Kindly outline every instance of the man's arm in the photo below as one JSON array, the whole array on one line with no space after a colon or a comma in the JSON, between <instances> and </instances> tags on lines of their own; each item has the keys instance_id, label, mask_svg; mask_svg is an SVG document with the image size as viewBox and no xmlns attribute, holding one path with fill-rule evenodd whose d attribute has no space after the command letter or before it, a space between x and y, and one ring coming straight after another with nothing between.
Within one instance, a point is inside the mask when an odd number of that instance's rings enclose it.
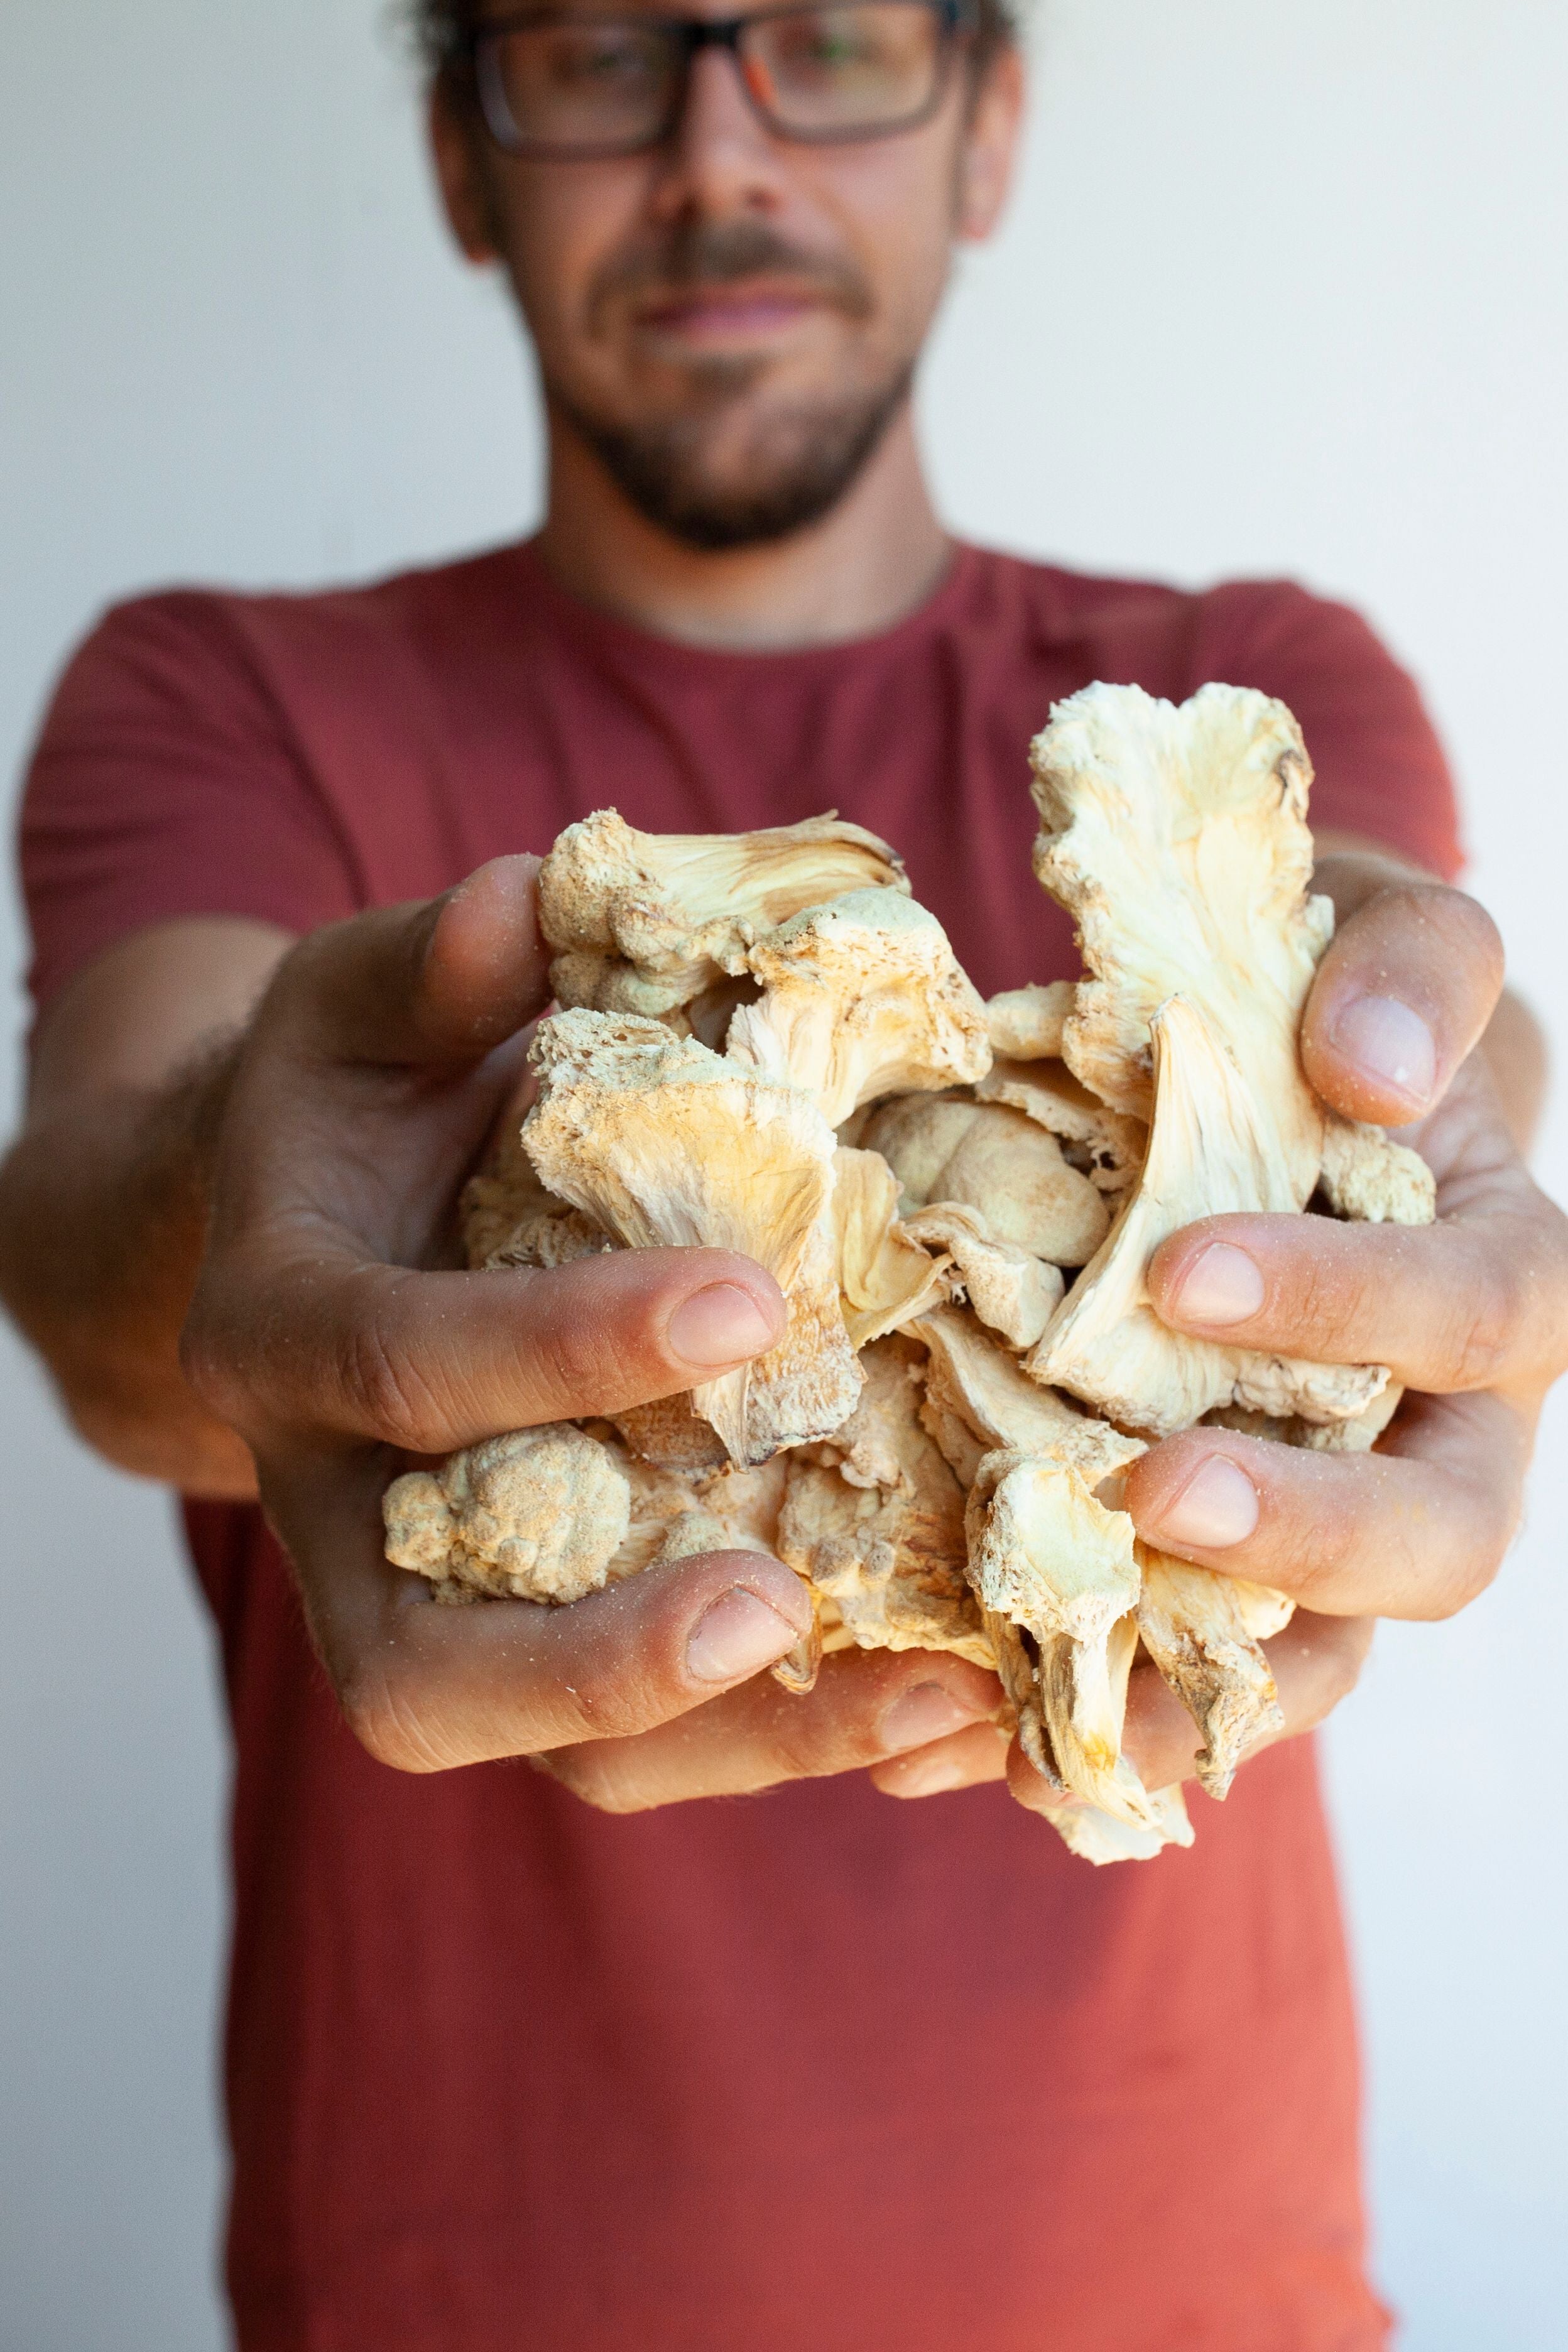
<instances>
[{"instance_id":1,"label":"man's arm","mask_svg":"<svg viewBox=\"0 0 1568 2352\"><path fill-rule=\"evenodd\" d=\"M497 1756L531 1756L596 1802L621 1810L865 1767L975 1723L997 1755L995 1681L965 1661L915 1653L833 1659L809 1699L790 1696L759 1671L798 1640L810 1607L793 1571L758 1554L714 1554L654 1570L563 1611L520 1601L453 1611L384 1558L380 1497L405 1453L437 1454L507 1429L598 1413L679 1391L773 1343L782 1306L770 1277L746 1259L703 1250L618 1252L548 1274L451 1271L451 1213L458 1188L516 1088L523 1033L549 993L534 917L532 861L512 858L429 905L379 911L290 943L266 925L218 921L164 925L104 957L64 994L42 1031L27 1129L0 1177L0 1273L8 1302L52 1367L79 1428L115 1461L199 1492L261 1496L291 1554L316 1642L352 1727L381 1759L417 1771Z\"/></svg>"},{"instance_id":2,"label":"man's arm","mask_svg":"<svg viewBox=\"0 0 1568 2352\"><path fill-rule=\"evenodd\" d=\"M88 1442L120 1466L201 1496L254 1497L256 1475L247 1447L199 1401L179 1366L179 1340L205 1236L207 1175L240 1034L291 940L268 923L208 917L172 921L132 936L88 966L47 1011L37 1036L25 1129L0 1170L0 1298L49 1367L72 1422Z\"/></svg>"}]
</instances>

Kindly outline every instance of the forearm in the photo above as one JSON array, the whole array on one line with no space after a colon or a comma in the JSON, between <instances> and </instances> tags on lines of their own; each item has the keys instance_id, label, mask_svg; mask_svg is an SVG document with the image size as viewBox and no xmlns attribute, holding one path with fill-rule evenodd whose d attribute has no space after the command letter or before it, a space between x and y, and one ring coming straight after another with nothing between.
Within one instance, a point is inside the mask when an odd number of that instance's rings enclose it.
<instances>
[{"instance_id":1,"label":"forearm","mask_svg":"<svg viewBox=\"0 0 1568 2352\"><path fill-rule=\"evenodd\" d=\"M0 1297L49 1368L74 1424L89 1444L121 1466L199 1494L242 1496L255 1493L249 1451L199 1402L180 1370L178 1342L205 1242L206 1165L237 1049L230 1044L213 1049L161 1089L83 1092L55 1102L35 1116L0 1170Z\"/></svg>"}]
</instances>

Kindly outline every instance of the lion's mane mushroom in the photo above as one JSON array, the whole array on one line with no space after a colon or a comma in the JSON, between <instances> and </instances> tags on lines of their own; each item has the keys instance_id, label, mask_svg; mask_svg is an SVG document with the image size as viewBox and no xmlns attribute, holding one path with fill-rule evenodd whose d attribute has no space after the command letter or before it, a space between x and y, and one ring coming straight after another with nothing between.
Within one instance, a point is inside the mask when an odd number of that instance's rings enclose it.
<instances>
[{"instance_id":1,"label":"lion's mane mushroom","mask_svg":"<svg viewBox=\"0 0 1568 2352\"><path fill-rule=\"evenodd\" d=\"M1163 1438L1191 1426L1217 1406L1236 1402L1274 1414L1326 1422L1348 1418L1367 1407L1387 1383L1387 1368L1325 1365L1277 1357L1176 1334L1160 1320L1150 1301L1145 1273L1153 1252L1168 1235L1203 1217L1235 1211L1299 1211L1294 1177L1276 1130L1203 1015L1179 996L1167 1002L1152 1023L1157 1068L1156 1108L1148 1157L1109 1241L1068 1296L1028 1363L1030 1373L1100 1406L1110 1417Z\"/></svg>"},{"instance_id":2,"label":"lion's mane mushroom","mask_svg":"<svg viewBox=\"0 0 1568 2352\"><path fill-rule=\"evenodd\" d=\"M887 1160L899 1181L905 1234L952 1257L975 1311L1016 1348L1029 1347L1041 1336L1064 1286L1058 1268L1082 1265L1105 1235L1109 1214L1093 1183L1067 1163L1054 1137L1021 1112L948 1096L906 1096L878 1106L861 1128L862 1141Z\"/></svg>"},{"instance_id":3,"label":"lion's mane mushroom","mask_svg":"<svg viewBox=\"0 0 1568 2352\"><path fill-rule=\"evenodd\" d=\"M853 1643L865 1649L944 1649L992 1668L996 1664L964 1572L964 1497L959 1484L918 1418L924 1367L919 1347L894 1336L868 1345L862 1359L868 1383L855 1412L832 1439L788 1457L785 1497L777 1529L777 1552L811 1587L816 1610L818 1636L802 1668L813 1677L821 1651Z\"/></svg>"},{"instance_id":4,"label":"lion's mane mushroom","mask_svg":"<svg viewBox=\"0 0 1568 2352\"><path fill-rule=\"evenodd\" d=\"M412 1472L393 1482L384 1501L387 1557L394 1564L424 1575L444 1601L495 1596L567 1603L602 1587L631 1526L632 1486L616 1453L572 1423L554 1423L494 1438L451 1456L437 1473Z\"/></svg>"},{"instance_id":5,"label":"lion's mane mushroom","mask_svg":"<svg viewBox=\"0 0 1568 2352\"><path fill-rule=\"evenodd\" d=\"M809 1098L795 1087L770 1083L655 1021L577 1010L542 1024L530 1055L540 1076L540 1096L522 1129L526 1150L542 1183L628 1247L708 1245L745 1253L773 1273L786 1298L790 1318L782 1341L751 1366L693 1388L690 1406L714 1428L736 1464L762 1462L784 1448L829 1434L852 1411L863 1381L840 1313L831 1195L836 1138Z\"/></svg>"},{"instance_id":6,"label":"lion's mane mushroom","mask_svg":"<svg viewBox=\"0 0 1568 2352\"><path fill-rule=\"evenodd\" d=\"M887 843L831 814L795 824L733 835L655 835L636 830L612 810L602 810L563 832L542 866L539 880L542 929L554 952L551 983L562 1006L663 1016L687 1005L726 976L742 975L752 941L805 908L869 887L907 891L904 867Z\"/></svg>"},{"instance_id":7,"label":"lion's mane mushroom","mask_svg":"<svg viewBox=\"0 0 1568 2352\"><path fill-rule=\"evenodd\" d=\"M1009 1680L1025 1751L1047 1781L1156 1843L1192 1842L1179 1790L1151 1794L1121 1748L1128 1679L1138 1640L1136 1614L1142 1582L1131 1518L1098 1501L1087 1474L1069 1459L1001 1450L985 1457L968 1499L969 1573L990 1630L998 1619L1026 1635L1031 1647L1010 1662Z\"/></svg>"},{"instance_id":8,"label":"lion's mane mushroom","mask_svg":"<svg viewBox=\"0 0 1568 2352\"><path fill-rule=\"evenodd\" d=\"M831 1127L839 1127L858 1107L886 1095L967 1084L984 1076L991 1062L984 1004L959 966L940 922L912 899L880 887L854 892L806 909L754 943L746 965L763 992L756 1002L739 1005L730 1024L725 1049L728 1057L772 1079L793 1082L813 1096Z\"/></svg>"},{"instance_id":9,"label":"lion's mane mushroom","mask_svg":"<svg viewBox=\"0 0 1568 2352\"><path fill-rule=\"evenodd\" d=\"M1300 1071L1296 1040L1307 992L1333 926L1330 901L1308 896L1314 853L1305 816L1311 771L1299 727L1286 705L1248 690L1210 684L1178 709L1130 687L1092 686L1061 704L1030 751L1041 824L1035 870L1047 889L1075 917L1087 971L1063 1027L1063 1055L1073 1073L1110 1108L1147 1121L1153 1108L1151 1023L1171 995L1184 994L1223 1037L1255 1100L1265 1107L1302 1207L1318 1176L1323 1115Z\"/></svg>"},{"instance_id":10,"label":"lion's mane mushroom","mask_svg":"<svg viewBox=\"0 0 1568 2352\"><path fill-rule=\"evenodd\" d=\"M980 1319L1016 1350L1028 1349L1041 1338L1065 1291L1061 1270L1011 1244L994 1240L984 1218L976 1210L955 1203L942 1203L915 1211L900 1228L909 1241L942 1254Z\"/></svg>"},{"instance_id":11,"label":"lion's mane mushroom","mask_svg":"<svg viewBox=\"0 0 1568 2352\"><path fill-rule=\"evenodd\" d=\"M999 1058L1026 1061L1061 1056L1065 1025L1075 1006L1076 984L1070 981L1032 984L994 995L985 1004L987 1029L994 1054Z\"/></svg>"},{"instance_id":12,"label":"lion's mane mushroom","mask_svg":"<svg viewBox=\"0 0 1568 2352\"><path fill-rule=\"evenodd\" d=\"M1283 705L1254 692L1209 685L1178 709L1131 688L1094 687L1060 706L1032 751L1042 825L1036 872L1076 918L1088 971L1063 1027L1063 1055L1075 1075L1114 1110L1152 1121L1147 1160L1108 1241L1066 1300L1030 1360L1030 1371L1157 1435L1173 1433L1231 1401L1326 1423L1362 1412L1387 1380L1383 1367L1326 1367L1214 1346L1167 1331L1150 1308L1143 1271L1159 1242L1193 1219L1226 1211L1301 1212L1318 1182L1324 1158L1325 1113L1300 1068L1298 1029L1316 964L1332 931L1329 902L1307 896L1313 852L1304 816L1311 772L1297 724Z\"/></svg>"},{"instance_id":13,"label":"lion's mane mushroom","mask_svg":"<svg viewBox=\"0 0 1568 2352\"><path fill-rule=\"evenodd\" d=\"M949 1296L945 1263L934 1260L899 1220L899 1184L887 1162L875 1151L842 1148L835 1153L832 1204L842 1308L850 1344L857 1349L913 1321Z\"/></svg>"},{"instance_id":14,"label":"lion's mane mushroom","mask_svg":"<svg viewBox=\"0 0 1568 2352\"><path fill-rule=\"evenodd\" d=\"M1206 1744L1195 1761L1198 1779L1209 1796L1223 1801L1244 1753L1257 1739L1283 1727L1273 1675L1258 1643L1283 1629L1294 1605L1283 1595L1139 1548L1142 1573L1137 1616L1138 1633L1159 1671L1192 1715Z\"/></svg>"},{"instance_id":15,"label":"lion's mane mushroom","mask_svg":"<svg viewBox=\"0 0 1568 2352\"><path fill-rule=\"evenodd\" d=\"M1064 1155L1102 1192L1118 1195L1132 1182L1146 1154L1149 1132L1143 1123L1110 1110L1099 1102L1058 1058L1029 1061L998 1058L975 1089L977 1101L997 1103L1022 1112L1066 1145Z\"/></svg>"}]
</instances>

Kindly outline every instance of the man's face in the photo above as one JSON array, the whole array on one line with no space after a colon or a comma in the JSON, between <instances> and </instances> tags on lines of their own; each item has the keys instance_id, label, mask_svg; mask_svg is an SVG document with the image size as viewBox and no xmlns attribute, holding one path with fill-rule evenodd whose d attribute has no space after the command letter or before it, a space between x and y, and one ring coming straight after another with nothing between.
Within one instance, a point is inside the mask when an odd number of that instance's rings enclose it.
<instances>
[{"instance_id":1,"label":"man's face","mask_svg":"<svg viewBox=\"0 0 1568 2352\"><path fill-rule=\"evenodd\" d=\"M437 152L453 223L471 257L503 259L533 340L554 425L578 433L647 519L694 546L732 546L779 536L816 519L837 500L900 405L945 282L954 237L985 235L1001 204L1018 117L1018 60L1005 51L977 85L961 58L933 118L915 129L842 145L816 146L777 138L751 110L731 53L708 47L694 58L680 124L662 147L615 160L519 159L497 149L480 124L437 101ZM723 7L694 0L694 11L721 16Z\"/></svg>"}]
</instances>

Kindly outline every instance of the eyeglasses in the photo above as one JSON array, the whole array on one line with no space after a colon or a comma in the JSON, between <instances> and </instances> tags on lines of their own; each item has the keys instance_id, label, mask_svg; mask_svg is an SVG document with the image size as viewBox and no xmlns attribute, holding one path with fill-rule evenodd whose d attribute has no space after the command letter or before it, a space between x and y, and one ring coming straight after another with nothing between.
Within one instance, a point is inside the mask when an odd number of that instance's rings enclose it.
<instances>
[{"instance_id":1,"label":"eyeglasses","mask_svg":"<svg viewBox=\"0 0 1568 2352\"><path fill-rule=\"evenodd\" d=\"M750 104L770 131L790 141L826 143L872 139L919 126L935 112L945 94L959 38L973 30L974 0L847 0L846 5L770 7L744 16L715 19L585 14L546 8L479 25L464 40L485 125L500 147L515 155L584 159L626 156L667 141L680 121L692 59L706 47L730 50Z\"/></svg>"}]
</instances>

